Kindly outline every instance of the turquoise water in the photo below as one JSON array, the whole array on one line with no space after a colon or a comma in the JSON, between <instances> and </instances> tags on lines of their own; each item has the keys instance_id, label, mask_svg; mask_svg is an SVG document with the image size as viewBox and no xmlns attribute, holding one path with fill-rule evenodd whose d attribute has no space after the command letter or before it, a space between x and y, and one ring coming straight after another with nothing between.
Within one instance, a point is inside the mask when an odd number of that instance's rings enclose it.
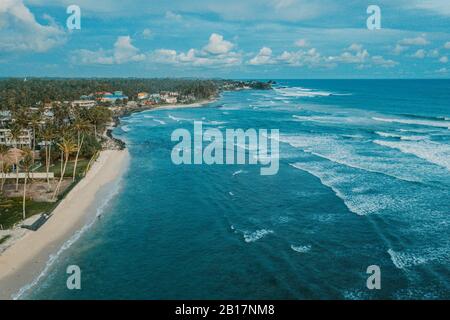
<instances>
[{"instance_id":1,"label":"turquoise water","mask_svg":"<svg viewBox=\"0 0 450 320\"><path fill-rule=\"evenodd\" d=\"M130 166L119 185L118 193L101 209L103 216L66 250L61 253L39 282L24 294L22 298L67 299L96 298L132 299L437 299L450 297L450 81L383 80L353 81L278 81L275 91L225 92L219 101L202 108L148 111L126 117L114 134L127 142L131 157ZM201 120L206 128L280 129L279 173L271 176L261 176L258 165L173 165L170 156L174 144L169 137L175 128L193 129L193 120ZM66 266L79 265L82 271L82 290L72 292L66 288ZM381 290L368 290L366 268L377 264L381 269ZM114 192L115 185L102 192Z\"/></svg>"}]
</instances>

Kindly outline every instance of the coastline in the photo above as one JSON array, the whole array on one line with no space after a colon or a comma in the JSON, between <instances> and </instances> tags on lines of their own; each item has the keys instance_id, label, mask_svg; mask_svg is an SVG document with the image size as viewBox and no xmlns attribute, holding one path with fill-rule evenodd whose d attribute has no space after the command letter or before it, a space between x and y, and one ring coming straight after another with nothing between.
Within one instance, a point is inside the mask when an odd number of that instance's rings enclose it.
<instances>
[{"instance_id":1,"label":"coastline","mask_svg":"<svg viewBox=\"0 0 450 320\"><path fill-rule=\"evenodd\" d=\"M22 288L37 279L51 257L56 252L73 236L91 220L95 218L90 207L95 204L96 194L103 186L120 178L125 170L129 160L129 154L125 142L112 136L112 127L106 130L106 135L120 146L120 150L102 150L100 155L86 175L55 208L49 221L36 232L27 231L24 236L18 239L0 255L0 300L12 299ZM159 105L148 108L140 108L129 110L115 116L115 128L120 122L120 118L138 112L161 109L199 108L219 100L219 95L208 99L189 104L177 104ZM83 198L83 202L78 201Z\"/></svg>"},{"instance_id":2,"label":"coastline","mask_svg":"<svg viewBox=\"0 0 450 320\"><path fill-rule=\"evenodd\" d=\"M45 267L51 256L72 236L91 220L95 218L90 207L95 203L97 192L104 186L119 179L126 169L129 159L128 149L122 150L104 150L86 175L56 207L51 218L37 231L30 231L20 238L0 255L0 300L10 299L23 287L36 279Z\"/></svg>"}]
</instances>

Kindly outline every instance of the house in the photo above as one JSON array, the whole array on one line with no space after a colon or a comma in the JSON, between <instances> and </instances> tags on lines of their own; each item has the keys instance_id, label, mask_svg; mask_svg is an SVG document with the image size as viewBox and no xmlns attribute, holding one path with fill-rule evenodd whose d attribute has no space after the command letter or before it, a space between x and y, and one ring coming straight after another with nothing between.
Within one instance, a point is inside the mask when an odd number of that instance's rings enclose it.
<instances>
[{"instance_id":1,"label":"house","mask_svg":"<svg viewBox=\"0 0 450 320\"><path fill-rule=\"evenodd\" d=\"M96 106L97 104L95 100L74 100L76 101L72 101L71 104L72 107L80 107L91 108Z\"/></svg>"},{"instance_id":2,"label":"house","mask_svg":"<svg viewBox=\"0 0 450 320\"><path fill-rule=\"evenodd\" d=\"M32 144L32 130L30 129L23 129L21 134L18 140L17 141L13 140L11 134L11 130L9 129L0 129L0 144L2 145L20 147L26 146L31 148Z\"/></svg>"},{"instance_id":3,"label":"house","mask_svg":"<svg viewBox=\"0 0 450 320\"><path fill-rule=\"evenodd\" d=\"M124 95L122 91L115 91L113 94L109 93L104 93L100 100L102 102L108 102L115 103L117 99L118 100L128 100L128 97Z\"/></svg>"},{"instance_id":4,"label":"house","mask_svg":"<svg viewBox=\"0 0 450 320\"><path fill-rule=\"evenodd\" d=\"M177 103L178 99L178 92L161 92L160 95L161 101L167 103Z\"/></svg>"},{"instance_id":5,"label":"house","mask_svg":"<svg viewBox=\"0 0 450 320\"><path fill-rule=\"evenodd\" d=\"M12 121L11 112L7 110L3 111L0 111L0 126L4 127L5 126Z\"/></svg>"},{"instance_id":6,"label":"house","mask_svg":"<svg viewBox=\"0 0 450 320\"><path fill-rule=\"evenodd\" d=\"M149 94L146 92L141 92L139 93L138 94L138 100L144 100L149 98Z\"/></svg>"}]
</instances>

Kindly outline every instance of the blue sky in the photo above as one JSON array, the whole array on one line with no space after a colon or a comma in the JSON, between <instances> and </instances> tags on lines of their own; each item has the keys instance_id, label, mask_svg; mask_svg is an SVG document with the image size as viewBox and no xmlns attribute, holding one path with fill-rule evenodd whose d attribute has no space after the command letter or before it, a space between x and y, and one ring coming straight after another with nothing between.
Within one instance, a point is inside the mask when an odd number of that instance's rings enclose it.
<instances>
[{"instance_id":1,"label":"blue sky","mask_svg":"<svg viewBox=\"0 0 450 320\"><path fill-rule=\"evenodd\" d=\"M300 0L174 0L168 1L138 0L0 0L0 76L117 77L205 77L240 78L450 78L450 0L393 0L389 1L323 0L312 1ZM367 6L377 4L381 10L381 30L369 30L366 25ZM66 9L73 3L81 8L81 30L68 30Z\"/></svg>"}]
</instances>

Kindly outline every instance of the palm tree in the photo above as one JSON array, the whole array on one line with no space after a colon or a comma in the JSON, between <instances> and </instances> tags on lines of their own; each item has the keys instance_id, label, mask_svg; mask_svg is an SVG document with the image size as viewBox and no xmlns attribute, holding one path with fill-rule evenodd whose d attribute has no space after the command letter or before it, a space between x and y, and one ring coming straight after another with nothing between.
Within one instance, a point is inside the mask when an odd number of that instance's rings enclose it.
<instances>
[{"instance_id":1,"label":"palm tree","mask_svg":"<svg viewBox=\"0 0 450 320\"><path fill-rule=\"evenodd\" d=\"M74 124L73 125L74 128L77 132L77 149L74 166L73 173L73 181L75 181L76 172L79 155L80 152L84 141L85 133L88 131L89 127L89 123L81 118L77 118Z\"/></svg>"},{"instance_id":2,"label":"palm tree","mask_svg":"<svg viewBox=\"0 0 450 320\"><path fill-rule=\"evenodd\" d=\"M0 162L2 179L1 182L0 190L2 193L3 189L4 183L6 179L6 173L8 170L9 164L6 158L9 148L5 145L0 145L0 150L1 164Z\"/></svg>"},{"instance_id":3,"label":"palm tree","mask_svg":"<svg viewBox=\"0 0 450 320\"><path fill-rule=\"evenodd\" d=\"M53 127L49 125L47 125L40 133L41 138L42 138L45 145L45 158L46 178L47 182L48 190L50 190L50 184L49 173L51 158L51 151L52 141L54 140L55 136L55 131Z\"/></svg>"},{"instance_id":4,"label":"palm tree","mask_svg":"<svg viewBox=\"0 0 450 320\"><path fill-rule=\"evenodd\" d=\"M35 151L36 143L36 131L41 121L41 115L40 111L33 113L30 118L30 124L32 128L32 135L33 133L32 142L32 151ZM34 162L34 157L33 160Z\"/></svg>"},{"instance_id":5,"label":"palm tree","mask_svg":"<svg viewBox=\"0 0 450 320\"><path fill-rule=\"evenodd\" d=\"M13 147L18 148L20 144L20 138L22 134L22 130L21 126L16 123L14 123L11 127L10 132L10 136L12 141ZM19 179L19 167L18 162L19 164L19 160L17 157L14 161L16 172L16 192L18 191Z\"/></svg>"},{"instance_id":6,"label":"palm tree","mask_svg":"<svg viewBox=\"0 0 450 320\"><path fill-rule=\"evenodd\" d=\"M33 164L34 152L29 148L27 147L23 149L23 159L21 163L22 168L25 173L24 183L23 194L23 220L27 219L26 218L26 193L27 181L29 177L29 174L31 167Z\"/></svg>"},{"instance_id":7,"label":"palm tree","mask_svg":"<svg viewBox=\"0 0 450 320\"><path fill-rule=\"evenodd\" d=\"M55 200L61 185L65 172L69 158L70 154L76 151L77 151L77 146L74 142L72 138L68 138L64 137L61 142L57 144L60 149L64 158L64 162L63 169L62 169L59 181L54 191L52 199Z\"/></svg>"}]
</instances>

